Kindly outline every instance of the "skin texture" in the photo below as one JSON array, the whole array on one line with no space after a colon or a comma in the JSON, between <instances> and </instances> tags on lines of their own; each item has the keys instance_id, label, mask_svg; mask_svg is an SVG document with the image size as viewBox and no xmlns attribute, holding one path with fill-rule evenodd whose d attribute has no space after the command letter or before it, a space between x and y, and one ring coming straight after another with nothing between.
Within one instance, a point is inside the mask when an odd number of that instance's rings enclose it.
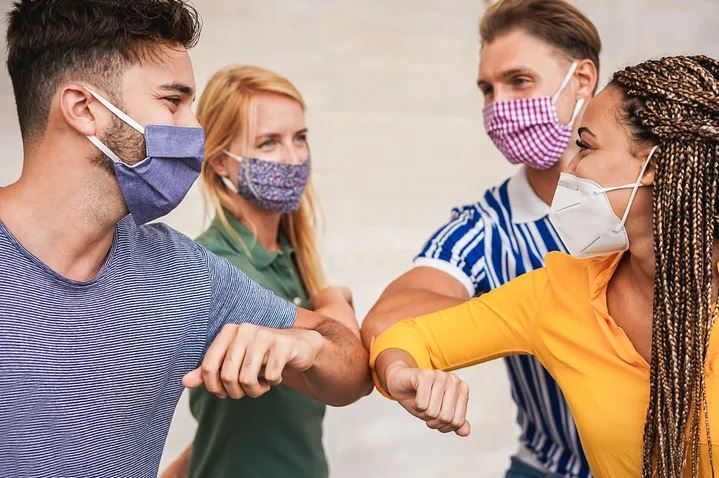
<instances>
[{"instance_id":1,"label":"skin texture","mask_svg":"<svg viewBox=\"0 0 719 478\"><path fill-rule=\"evenodd\" d=\"M649 362L651 350L653 284L655 261L653 247L651 186L654 178L654 169L651 162L641 181L646 187L639 188L626 222L626 228L630 246L609 283L607 294L607 303L610 314L643 358ZM625 125L618 121L621 92L610 86L602 91L589 105L580 126L581 136L581 149L568 165L567 172L596 182L604 188L635 182L653 144L634 144ZM449 382L458 387L446 372L433 371L431 376L416 367L414 360L403 350L391 349L378 356L376 370L386 390L414 415L426 421L429 426L444 432L453 431L462 436L467 430L464 396L447 392L443 396L434 389L447 391ZM625 213L631 190L618 190L607 193L613 211L619 218ZM714 291L719 284L719 278L715 270L712 278ZM426 400L427 388L432 390L429 401ZM442 412L438 417L434 415L439 406ZM717 248L715 243L713 256L717 258Z\"/></svg>"},{"instance_id":2,"label":"skin texture","mask_svg":"<svg viewBox=\"0 0 719 478\"><path fill-rule=\"evenodd\" d=\"M154 55L140 63L129 67L119 82L121 91L106 91L96 85L70 79L61 86L52 98L46 131L36 141L24 145L23 171L18 181L0 190L0 218L22 245L54 271L70 279L84 281L95 278L111 247L116 223L128 213L117 182L87 138L91 134L105 140L110 132L123 134L131 144L121 152L123 160L131 165L145 158L144 148L137 150L142 136L126 125L117 123L115 116L87 91L86 86L117 102L117 106L141 124L166 124L182 126L199 126L191 108L196 89L191 60L186 50L180 47L157 46ZM279 374L286 368L302 374L305 384L314 396L332 405L346 405L371 391L366 353L355 333L321 313L337 313L337 297L330 294L319 302L315 311L299 310L294 328L283 331L243 325L226 325L211 347L200 369L192 372L182 381L187 386L199 386L208 380L210 389L218 395L259 395L268 388L258 384L257 376L264 365L270 366L270 382L277 382Z\"/></svg>"},{"instance_id":3,"label":"skin texture","mask_svg":"<svg viewBox=\"0 0 719 478\"><path fill-rule=\"evenodd\" d=\"M477 82L486 107L496 101L554 95L571 65L571 60L551 46L522 30L512 30L484 46L481 52ZM466 288L457 279L446 273L429 267L416 267L399 277L388 286L369 312L362 325L362 336L365 346L369 347L372 338L394 323L407 317L425 314L455 305L469 298ZM590 98L598 80L596 68L590 60L581 60L571 81L559 96L557 107L560 120L568 123L578 98ZM547 204L551 202L561 170L566 167L578 148L571 139L568 149L555 166L546 171L541 171L525 168L528 180L535 193ZM581 112L577 122L581 120Z\"/></svg>"},{"instance_id":4,"label":"skin texture","mask_svg":"<svg viewBox=\"0 0 719 478\"><path fill-rule=\"evenodd\" d=\"M263 94L256 97L256 137L245 147L241 134L237 135L230 149L232 154L291 164L300 164L310 156L304 112L297 102L284 96ZM219 376L225 373L229 383L226 389L232 398L241 398L247 392L252 397L267 391L271 385L282 383L306 395L316 398L322 395L322 391L314 389L312 381L306 379L306 374L301 373L303 357L294 356L290 367L286 367L283 374L276 365L264 368L264 379L257 379L257 374L245 372L245 377L240 373L240 380L248 380L241 388L231 381L239 359L223 363ZM255 231L259 242L268 250L279 250L278 239L281 213L264 209L248 201L239 195L233 195L233 215L249 229ZM359 339L359 328L352 305L352 295L348 287L326 287L310 299L313 309L333 318L346 327ZM192 443L162 473L161 478L179 478L188 476ZM212 167L218 175L232 180L239 174L239 163L225 154L213 162ZM205 386L210 382L213 389L222 391L220 384L216 382L215 371L209 371ZM308 342L308 349L311 354L312 344ZM261 359L255 359L254 364L261 363ZM251 339L250 344L258 342ZM289 353L283 349L281 353Z\"/></svg>"}]
</instances>

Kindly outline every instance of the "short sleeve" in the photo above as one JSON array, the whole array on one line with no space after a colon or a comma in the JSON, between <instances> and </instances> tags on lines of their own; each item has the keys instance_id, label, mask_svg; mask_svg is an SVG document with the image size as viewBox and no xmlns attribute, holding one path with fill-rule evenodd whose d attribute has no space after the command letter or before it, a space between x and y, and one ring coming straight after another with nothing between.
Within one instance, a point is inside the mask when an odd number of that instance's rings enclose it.
<instances>
[{"instance_id":1,"label":"short sleeve","mask_svg":"<svg viewBox=\"0 0 719 478\"><path fill-rule=\"evenodd\" d=\"M432 235L414 261L414 266L429 267L440 270L451 275L464 285L471 297L490 290L486 283L485 236L485 226L480 213L475 205L471 205L452 209L450 221L441 227Z\"/></svg>"},{"instance_id":2,"label":"short sleeve","mask_svg":"<svg viewBox=\"0 0 719 478\"><path fill-rule=\"evenodd\" d=\"M416 318L400 321L386 330L374 340L371 347L370 360L373 367L378 356L384 351L390 349L402 349L412 356L420 368L431 369L452 370L510 355L535 353L535 325L538 307L541 297L547 286L547 274L545 269L538 269L517 278L502 286L458 306ZM379 382L375 377L375 383L382 392Z\"/></svg>"},{"instance_id":3,"label":"short sleeve","mask_svg":"<svg viewBox=\"0 0 719 478\"><path fill-rule=\"evenodd\" d=\"M209 311L209 320L207 332L207 345L209 345L224 324L232 323L236 324L245 323L274 328L291 328L296 318L297 311L296 307L253 281L239 269L231 264L225 259L217 256L198 245L201 254L205 258L209 275L211 291Z\"/></svg>"}]
</instances>

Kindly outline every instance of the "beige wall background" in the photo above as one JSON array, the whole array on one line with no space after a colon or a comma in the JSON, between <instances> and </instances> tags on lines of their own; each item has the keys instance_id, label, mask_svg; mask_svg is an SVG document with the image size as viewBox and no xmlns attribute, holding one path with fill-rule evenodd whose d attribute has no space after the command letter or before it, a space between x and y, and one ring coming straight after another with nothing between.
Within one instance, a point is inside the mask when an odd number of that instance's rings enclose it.
<instances>
[{"instance_id":1,"label":"beige wall background","mask_svg":"<svg viewBox=\"0 0 719 478\"><path fill-rule=\"evenodd\" d=\"M324 208L326 224L322 245L325 262L332 282L352 286L359 318L363 316L387 283L411 266L411 260L429 234L447 219L451 206L472 202L487 188L513 172L484 135L481 116L482 101L474 83L478 57L477 21L486 4L480 0L333 0L194 0L204 20L202 40L191 53L200 89L216 69L231 63L257 64L278 71L294 81L309 103L308 122L315 166L314 175ZM499 361L460 372L472 389L470 417L474 434L465 440L432 432L392 403L374 394L348 408L327 410L325 439L333 477L349 478L382 477L499 477L516 447L517 427L503 364ZM578 4L596 24L603 38L602 79L615 69L650 57L682 53L704 53L719 57L719 36L716 29L719 7L717 0L576 0ZM22 170L21 146L10 82L4 69L0 75L0 138L4 152L0 159L0 186L13 182ZM192 237L203 231L203 208L200 190L195 186L181 206L165 221ZM190 441L195 427L184 396L178 407L162 461L167 463ZM9 1L0 1L3 13L9 9Z\"/></svg>"}]
</instances>

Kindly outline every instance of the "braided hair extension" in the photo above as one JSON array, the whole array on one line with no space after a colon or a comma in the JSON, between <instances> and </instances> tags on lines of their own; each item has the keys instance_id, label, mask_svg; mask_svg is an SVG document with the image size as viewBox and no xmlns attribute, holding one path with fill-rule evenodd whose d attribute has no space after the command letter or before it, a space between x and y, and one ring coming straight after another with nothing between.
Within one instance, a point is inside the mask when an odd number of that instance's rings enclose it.
<instances>
[{"instance_id":1,"label":"braided hair extension","mask_svg":"<svg viewBox=\"0 0 719 478\"><path fill-rule=\"evenodd\" d=\"M719 96L719 61L705 56L677 56L648 61L615 73L610 84L625 93L620 118L629 125L635 140L639 143L657 144L659 148L654 156L655 174L653 193L653 230L655 263L650 386L650 399L645 422L642 478L673 478L683 476L707 476L710 470L701 470L700 441L702 425L711 444L706 393L705 367L710 331L718 312L712 305L713 243L719 236ZM713 478L713 457L709 446L709 464Z\"/></svg>"}]
</instances>

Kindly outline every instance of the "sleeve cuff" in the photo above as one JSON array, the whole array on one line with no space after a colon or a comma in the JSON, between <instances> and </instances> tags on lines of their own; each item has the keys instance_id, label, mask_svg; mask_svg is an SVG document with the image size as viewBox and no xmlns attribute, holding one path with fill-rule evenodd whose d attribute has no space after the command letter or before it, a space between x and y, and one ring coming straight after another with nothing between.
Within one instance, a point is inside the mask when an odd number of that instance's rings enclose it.
<instances>
[{"instance_id":1,"label":"sleeve cuff","mask_svg":"<svg viewBox=\"0 0 719 478\"><path fill-rule=\"evenodd\" d=\"M472 281L463 270L451 263L440 259L424 257L421 256L414 259L414 267L427 267L442 271L448 274L460 282L466 289L470 298L475 297L476 289Z\"/></svg>"},{"instance_id":2,"label":"sleeve cuff","mask_svg":"<svg viewBox=\"0 0 719 478\"><path fill-rule=\"evenodd\" d=\"M412 319L406 319L393 325L372 340L370 347L370 366L375 387L384 396L390 399L394 398L385 390L380 381L375 369L376 360L381 353L389 349L399 349L405 351L415 360L418 368L427 369L434 369L433 364L422 333Z\"/></svg>"}]
</instances>

